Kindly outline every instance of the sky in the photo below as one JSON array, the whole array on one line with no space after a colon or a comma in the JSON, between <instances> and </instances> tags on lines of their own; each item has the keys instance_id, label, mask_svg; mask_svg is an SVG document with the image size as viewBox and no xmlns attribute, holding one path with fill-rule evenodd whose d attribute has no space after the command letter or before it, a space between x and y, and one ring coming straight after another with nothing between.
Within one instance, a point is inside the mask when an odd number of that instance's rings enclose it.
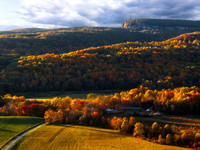
<instances>
[{"instance_id":1,"label":"sky","mask_svg":"<svg viewBox=\"0 0 200 150\"><path fill-rule=\"evenodd\" d=\"M196 20L200 20L200 0L0 0L0 30L8 30L20 28L55 28L60 27L83 26L99 26L120 27L123 22L128 19L144 18L163 19L173 19Z\"/></svg>"}]
</instances>

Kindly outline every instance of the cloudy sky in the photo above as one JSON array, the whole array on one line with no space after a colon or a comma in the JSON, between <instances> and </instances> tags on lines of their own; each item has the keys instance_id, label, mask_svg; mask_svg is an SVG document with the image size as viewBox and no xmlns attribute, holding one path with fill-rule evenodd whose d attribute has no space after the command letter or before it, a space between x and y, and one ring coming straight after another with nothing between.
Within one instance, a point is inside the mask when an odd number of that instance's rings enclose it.
<instances>
[{"instance_id":1,"label":"cloudy sky","mask_svg":"<svg viewBox=\"0 0 200 150\"><path fill-rule=\"evenodd\" d=\"M7 30L19 28L28 28L32 27L45 28L67 27L76 26L109 26L118 27L126 20L132 18L145 18L178 19L200 20L200 0L0 0L0 30Z\"/></svg>"}]
</instances>

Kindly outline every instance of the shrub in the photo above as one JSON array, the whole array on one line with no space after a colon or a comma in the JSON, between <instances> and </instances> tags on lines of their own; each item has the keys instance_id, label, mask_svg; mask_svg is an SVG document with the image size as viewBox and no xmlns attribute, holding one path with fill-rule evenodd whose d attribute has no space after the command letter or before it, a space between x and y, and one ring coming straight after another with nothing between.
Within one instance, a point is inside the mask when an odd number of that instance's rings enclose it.
<instances>
[{"instance_id":1,"label":"shrub","mask_svg":"<svg viewBox=\"0 0 200 150\"><path fill-rule=\"evenodd\" d=\"M152 128L153 132L158 132L159 126L157 122L155 122L152 124Z\"/></svg>"},{"instance_id":2,"label":"shrub","mask_svg":"<svg viewBox=\"0 0 200 150\"><path fill-rule=\"evenodd\" d=\"M188 136L186 132L183 132L181 135L181 141L184 146L188 141Z\"/></svg>"},{"instance_id":3,"label":"shrub","mask_svg":"<svg viewBox=\"0 0 200 150\"><path fill-rule=\"evenodd\" d=\"M136 122L135 118L134 117L130 117L129 120L129 126L133 128Z\"/></svg>"},{"instance_id":4,"label":"shrub","mask_svg":"<svg viewBox=\"0 0 200 150\"><path fill-rule=\"evenodd\" d=\"M164 134L166 135L171 133L171 128L169 124L166 124L164 127Z\"/></svg>"},{"instance_id":5,"label":"shrub","mask_svg":"<svg viewBox=\"0 0 200 150\"><path fill-rule=\"evenodd\" d=\"M69 123L76 124L78 123L79 116L80 118L82 115L82 113L81 112L73 111L69 111L68 118Z\"/></svg>"},{"instance_id":6,"label":"shrub","mask_svg":"<svg viewBox=\"0 0 200 150\"><path fill-rule=\"evenodd\" d=\"M64 113L62 109L59 109L57 112L57 118L59 123L63 123L64 121Z\"/></svg>"},{"instance_id":7,"label":"shrub","mask_svg":"<svg viewBox=\"0 0 200 150\"><path fill-rule=\"evenodd\" d=\"M171 145L173 144L173 136L171 134L167 134L166 137L166 144Z\"/></svg>"},{"instance_id":8,"label":"shrub","mask_svg":"<svg viewBox=\"0 0 200 150\"><path fill-rule=\"evenodd\" d=\"M99 119L100 115L99 116L99 112L95 111L91 113L92 119L95 120Z\"/></svg>"},{"instance_id":9,"label":"shrub","mask_svg":"<svg viewBox=\"0 0 200 150\"><path fill-rule=\"evenodd\" d=\"M80 117L79 118L79 124L84 124L85 120L85 118L86 117L82 116Z\"/></svg>"},{"instance_id":10,"label":"shrub","mask_svg":"<svg viewBox=\"0 0 200 150\"><path fill-rule=\"evenodd\" d=\"M117 117L115 115L114 117L110 119L110 127L114 129L117 129L117 125L116 127L117 121Z\"/></svg>"},{"instance_id":11,"label":"shrub","mask_svg":"<svg viewBox=\"0 0 200 150\"><path fill-rule=\"evenodd\" d=\"M107 128L107 121L104 116L103 118L102 116L101 120L101 124L104 128L106 126Z\"/></svg>"},{"instance_id":12,"label":"shrub","mask_svg":"<svg viewBox=\"0 0 200 150\"><path fill-rule=\"evenodd\" d=\"M130 125L129 127L129 122L127 118L125 116L122 121L120 132L124 133L128 133L129 129Z\"/></svg>"},{"instance_id":13,"label":"shrub","mask_svg":"<svg viewBox=\"0 0 200 150\"><path fill-rule=\"evenodd\" d=\"M118 118L116 124L117 129L120 130L121 129L122 119L123 118Z\"/></svg>"},{"instance_id":14,"label":"shrub","mask_svg":"<svg viewBox=\"0 0 200 150\"><path fill-rule=\"evenodd\" d=\"M163 144L165 143L165 139L163 139L161 134L159 134L158 139L158 143Z\"/></svg>"},{"instance_id":15,"label":"shrub","mask_svg":"<svg viewBox=\"0 0 200 150\"><path fill-rule=\"evenodd\" d=\"M175 133L174 138L175 145L180 145L181 139L181 135L177 134L176 135Z\"/></svg>"},{"instance_id":16,"label":"shrub","mask_svg":"<svg viewBox=\"0 0 200 150\"><path fill-rule=\"evenodd\" d=\"M171 131L172 133L176 133L177 129L177 126L175 125L171 125Z\"/></svg>"},{"instance_id":17,"label":"shrub","mask_svg":"<svg viewBox=\"0 0 200 150\"><path fill-rule=\"evenodd\" d=\"M163 127L161 125L158 130L159 135L160 134L163 134Z\"/></svg>"},{"instance_id":18,"label":"shrub","mask_svg":"<svg viewBox=\"0 0 200 150\"><path fill-rule=\"evenodd\" d=\"M57 122L58 118L57 117L57 113L52 110L53 109L49 109L46 111L45 112L44 116L46 124L52 124L56 122Z\"/></svg>"},{"instance_id":19,"label":"shrub","mask_svg":"<svg viewBox=\"0 0 200 150\"><path fill-rule=\"evenodd\" d=\"M111 128L112 128L116 130L120 130L122 122L122 119L118 117L115 116L111 119L110 124Z\"/></svg>"},{"instance_id":20,"label":"shrub","mask_svg":"<svg viewBox=\"0 0 200 150\"><path fill-rule=\"evenodd\" d=\"M200 133L196 133L195 136L195 141L200 142Z\"/></svg>"},{"instance_id":21,"label":"shrub","mask_svg":"<svg viewBox=\"0 0 200 150\"><path fill-rule=\"evenodd\" d=\"M138 137L136 136L140 137L143 137L144 131L144 125L141 123L139 122L135 124L134 133L133 131L133 136Z\"/></svg>"}]
</instances>

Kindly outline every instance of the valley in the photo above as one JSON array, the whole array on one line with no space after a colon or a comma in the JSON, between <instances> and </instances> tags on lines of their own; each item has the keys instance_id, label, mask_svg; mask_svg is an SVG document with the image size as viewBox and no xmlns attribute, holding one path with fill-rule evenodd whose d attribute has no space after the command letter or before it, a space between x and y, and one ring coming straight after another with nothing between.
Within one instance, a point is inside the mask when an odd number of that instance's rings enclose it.
<instances>
[{"instance_id":1,"label":"valley","mask_svg":"<svg viewBox=\"0 0 200 150\"><path fill-rule=\"evenodd\" d=\"M130 19L123 23L122 28L108 27L78 27L47 29L29 28L0 32L0 148L4 148L7 144L19 135L45 121L45 125L29 133L15 144L11 149L131 149L161 149L165 150L176 149L198 148L200 143L200 34L199 21L195 21L160 19Z\"/></svg>"}]
</instances>

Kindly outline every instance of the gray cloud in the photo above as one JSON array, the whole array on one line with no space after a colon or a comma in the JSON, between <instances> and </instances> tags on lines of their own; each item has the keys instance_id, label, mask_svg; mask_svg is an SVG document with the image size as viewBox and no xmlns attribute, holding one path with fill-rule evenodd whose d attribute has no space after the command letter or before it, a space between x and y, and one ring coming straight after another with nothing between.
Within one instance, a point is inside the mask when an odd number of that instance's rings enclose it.
<instances>
[{"instance_id":1,"label":"gray cloud","mask_svg":"<svg viewBox=\"0 0 200 150\"><path fill-rule=\"evenodd\" d=\"M111 25L116 26L120 24L124 21L130 18L148 18L177 19L181 19L200 20L200 1L194 0L175 0L171 1L167 0L35 0L33 1L21 0L23 8L19 9L17 13L20 13L23 18L30 22L41 24L48 24L64 26L107 26Z\"/></svg>"}]
</instances>

